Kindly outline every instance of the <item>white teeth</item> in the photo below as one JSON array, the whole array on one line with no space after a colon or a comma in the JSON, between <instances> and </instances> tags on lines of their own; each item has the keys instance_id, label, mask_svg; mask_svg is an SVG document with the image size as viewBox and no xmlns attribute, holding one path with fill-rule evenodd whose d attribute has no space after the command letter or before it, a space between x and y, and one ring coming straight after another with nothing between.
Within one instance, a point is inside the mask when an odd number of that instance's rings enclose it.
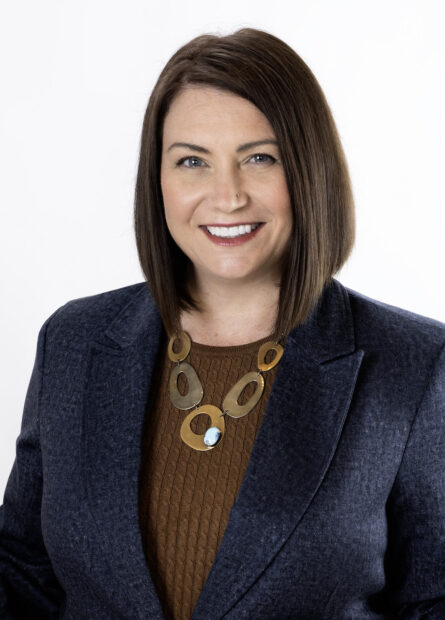
<instances>
[{"instance_id":1,"label":"white teeth","mask_svg":"<svg viewBox=\"0 0 445 620\"><path fill-rule=\"evenodd\" d=\"M229 237L231 238L250 233L251 231L256 229L260 224L259 224L248 225L250 224L245 225L229 227L220 227L206 226L207 230L213 235L220 237Z\"/></svg>"}]
</instances>

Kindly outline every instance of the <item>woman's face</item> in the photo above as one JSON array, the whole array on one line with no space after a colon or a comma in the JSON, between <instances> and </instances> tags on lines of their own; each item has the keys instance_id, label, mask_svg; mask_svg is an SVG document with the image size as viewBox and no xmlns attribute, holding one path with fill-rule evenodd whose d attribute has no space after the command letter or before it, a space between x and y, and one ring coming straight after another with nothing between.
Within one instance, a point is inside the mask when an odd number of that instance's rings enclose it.
<instances>
[{"instance_id":1,"label":"woman's face","mask_svg":"<svg viewBox=\"0 0 445 620\"><path fill-rule=\"evenodd\" d=\"M202 286L211 280L237 283L279 281L281 271L280 262L292 230L292 215L288 191L276 138L268 120L259 109L247 100L231 93L210 87L194 86L181 91L173 101L164 122L161 168L161 183L166 219L169 230L176 243L193 263L198 283Z\"/></svg>"}]
</instances>

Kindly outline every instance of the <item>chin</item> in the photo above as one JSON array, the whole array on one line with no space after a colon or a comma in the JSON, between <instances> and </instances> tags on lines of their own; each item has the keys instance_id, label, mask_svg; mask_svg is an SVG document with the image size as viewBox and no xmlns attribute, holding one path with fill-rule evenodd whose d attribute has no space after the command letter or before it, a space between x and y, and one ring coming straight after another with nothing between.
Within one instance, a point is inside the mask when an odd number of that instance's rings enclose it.
<instances>
[{"instance_id":1,"label":"chin","mask_svg":"<svg viewBox=\"0 0 445 620\"><path fill-rule=\"evenodd\" d=\"M208 273L209 276L217 279L235 283L242 281L246 281L258 274L259 273L245 269L216 270Z\"/></svg>"}]
</instances>

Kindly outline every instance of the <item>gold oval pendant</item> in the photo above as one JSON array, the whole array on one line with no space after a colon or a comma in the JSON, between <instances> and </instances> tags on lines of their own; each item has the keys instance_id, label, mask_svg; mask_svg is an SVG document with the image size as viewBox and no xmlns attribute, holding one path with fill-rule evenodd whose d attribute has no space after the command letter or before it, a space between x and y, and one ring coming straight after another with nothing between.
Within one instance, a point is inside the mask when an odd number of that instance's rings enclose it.
<instances>
[{"instance_id":1,"label":"gold oval pendant","mask_svg":"<svg viewBox=\"0 0 445 620\"><path fill-rule=\"evenodd\" d=\"M267 371L273 368L277 365L281 358L283 354L284 349L281 345L272 341L268 341L259 348L257 360L257 364L258 368L262 371ZM277 351L274 358L268 365L265 361L266 354L271 350Z\"/></svg>"},{"instance_id":2,"label":"gold oval pendant","mask_svg":"<svg viewBox=\"0 0 445 620\"><path fill-rule=\"evenodd\" d=\"M182 331L177 336L181 343L181 349L177 354L173 350L173 345L176 340L176 336L174 336L170 339L168 347L168 355L170 360L176 362L181 362L186 358L189 353L191 346L191 341L189 336L186 332Z\"/></svg>"},{"instance_id":3,"label":"gold oval pendant","mask_svg":"<svg viewBox=\"0 0 445 620\"><path fill-rule=\"evenodd\" d=\"M264 379L261 374L256 371L252 371L245 374L231 389L226 396L223 402L223 409L227 414L233 418L239 418L248 414L255 406L259 400L264 390ZM254 393L244 405L239 405L238 400L244 388L251 382L256 382L257 386Z\"/></svg>"},{"instance_id":4,"label":"gold oval pendant","mask_svg":"<svg viewBox=\"0 0 445 620\"><path fill-rule=\"evenodd\" d=\"M182 362L172 369L169 379L169 392L170 398L175 407L182 410L189 409L197 405L201 402L203 395L203 388L195 370L189 363ZM186 395L182 395L178 390L177 381L178 377L182 372L185 376L188 383L188 392Z\"/></svg>"},{"instance_id":5,"label":"gold oval pendant","mask_svg":"<svg viewBox=\"0 0 445 620\"><path fill-rule=\"evenodd\" d=\"M200 414L206 414L210 417L212 426L219 430L221 434L219 442L225 431L225 421L221 411L218 407L208 404L197 408L191 412L184 418L180 431L180 435L183 441L193 449L201 451L207 451L212 449L218 444L212 445L206 445L204 442L204 434L200 435L193 432L190 425L193 419Z\"/></svg>"}]
</instances>

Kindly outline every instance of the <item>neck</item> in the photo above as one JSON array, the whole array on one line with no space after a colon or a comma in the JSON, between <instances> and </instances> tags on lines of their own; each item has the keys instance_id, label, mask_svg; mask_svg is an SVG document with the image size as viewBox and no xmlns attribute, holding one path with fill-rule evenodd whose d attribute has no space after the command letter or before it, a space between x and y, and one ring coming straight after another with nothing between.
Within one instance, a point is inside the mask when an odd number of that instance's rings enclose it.
<instances>
[{"instance_id":1,"label":"neck","mask_svg":"<svg viewBox=\"0 0 445 620\"><path fill-rule=\"evenodd\" d=\"M228 346L245 344L259 340L272 334L277 314L279 294L279 287L274 283L265 279L259 282L243 283L218 281L206 282L205 287L197 281L192 289L193 296L199 303L202 311L183 312L181 316L181 324L183 329L188 332L193 341L214 346Z\"/></svg>"}]
</instances>

